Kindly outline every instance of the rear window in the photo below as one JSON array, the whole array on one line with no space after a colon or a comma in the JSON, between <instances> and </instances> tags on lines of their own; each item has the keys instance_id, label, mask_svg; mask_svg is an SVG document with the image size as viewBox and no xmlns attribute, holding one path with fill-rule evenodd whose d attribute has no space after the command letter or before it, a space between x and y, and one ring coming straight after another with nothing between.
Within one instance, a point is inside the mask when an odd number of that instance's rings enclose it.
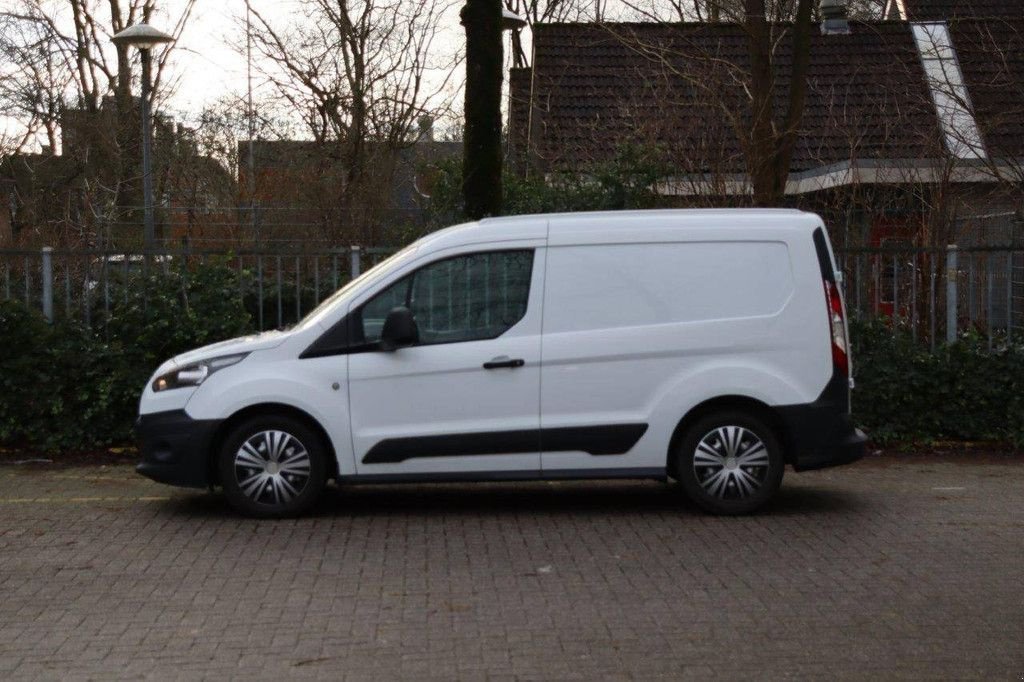
<instances>
[{"instance_id":1,"label":"rear window","mask_svg":"<svg viewBox=\"0 0 1024 682\"><path fill-rule=\"evenodd\" d=\"M793 291L792 271L787 246L781 242L700 242L682 243L571 246L549 248L545 290L544 333L551 333L772 315L781 310Z\"/></svg>"},{"instance_id":2,"label":"rear window","mask_svg":"<svg viewBox=\"0 0 1024 682\"><path fill-rule=\"evenodd\" d=\"M813 234L813 240L823 280L835 283L836 280L831 258L828 247L827 238L822 228L817 228Z\"/></svg>"}]
</instances>

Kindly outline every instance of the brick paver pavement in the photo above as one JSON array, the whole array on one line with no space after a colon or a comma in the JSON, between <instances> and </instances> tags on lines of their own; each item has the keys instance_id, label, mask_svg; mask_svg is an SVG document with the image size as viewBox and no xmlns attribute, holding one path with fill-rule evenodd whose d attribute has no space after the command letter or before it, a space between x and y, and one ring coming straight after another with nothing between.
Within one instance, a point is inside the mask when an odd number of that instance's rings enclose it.
<instances>
[{"instance_id":1,"label":"brick paver pavement","mask_svg":"<svg viewBox=\"0 0 1024 682\"><path fill-rule=\"evenodd\" d=\"M128 467L53 470L0 466L0 678L118 678L557 679L924 677L1023 679L1024 673L1024 463L914 460L869 460L848 468L787 476L779 496L766 513L748 518L708 518L680 501L675 489L654 482L367 487L331 492L312 518L279 522L238 519L215 496L157 486L134 475Z\"/></svg>"}]
</instances>

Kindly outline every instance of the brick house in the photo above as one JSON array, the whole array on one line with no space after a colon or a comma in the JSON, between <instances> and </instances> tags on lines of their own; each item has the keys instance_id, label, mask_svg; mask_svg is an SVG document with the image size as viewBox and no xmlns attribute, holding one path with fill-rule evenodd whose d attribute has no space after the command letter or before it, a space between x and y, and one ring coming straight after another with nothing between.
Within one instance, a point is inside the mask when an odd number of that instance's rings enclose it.
<instances>
[{"instance_id":1,"label":"brick house","mask_svg":"<svg viewBox=\"0 0 1024 682\"><path fill-rule=\"evenodd\" d=\"M139 245L141 241L141 172L138 148L119 150L116 133L118 121L113 98L107 97L96 111L68 108L60 118L60 150L44 148L41 153L17 153L0 159L0 182L4 217L0 221L0 247ZM204 226L215 231L225 218L212 216L223 206L231 206L235 200L234 179L218 161L201 153L191 131L157 112L153 121L153 173L158 237L173 244L203 233ZM137 117L128 135L131 144L138 146Z\"/></svg>"},{"instance_id":2,"label":"brick house","mask_svg":"<svg viewBox=\"0 0 1024 682\"><path fill-rule=\"evenodd\" d=\"M428 133L397 149L370 142L364 147L368 160L362 188L347 192L348 167L343 146L303 140L258 140L252 142L250 163L250 141L239 141L237 151L238 183L242 206L248 206L250 190L255 204L255 221L262 236L269 238L313 240L334 244L391 245L404 240L403 230L418 223L429 195L434 173L438 165L459 157L463 148L460 142L434 140Z\"/></svg>"},{"instance_id":3,"label":"brick house","mask_svg":"<svg viewBox=\"0 0 1024 682\"><path fill-rule=\"evenodd\" d=\"M937 2L930 0L893 0L884 20L839 22L812 34L807 99L786 193L787 202L840 218L848 230L837 238L849 244L878 245L893 240L937 244L954 237L1004 242L1021 238L1016 220L990 234L949 234L959 215L1021 210L1024 184L1024 2ZM725 23L544 24L534 27L532 67L510 72L510 154L520 172L550 177L613 160L625 147L640 146L653 151L668 170L657 187L667 205L743 204L750 191L740 133L749 123L747 99L741 85L749 60L743 26ZM780 39L776 57L777 109L785 107L791 56L789 42Z\"/></svg>"}]
</instances>

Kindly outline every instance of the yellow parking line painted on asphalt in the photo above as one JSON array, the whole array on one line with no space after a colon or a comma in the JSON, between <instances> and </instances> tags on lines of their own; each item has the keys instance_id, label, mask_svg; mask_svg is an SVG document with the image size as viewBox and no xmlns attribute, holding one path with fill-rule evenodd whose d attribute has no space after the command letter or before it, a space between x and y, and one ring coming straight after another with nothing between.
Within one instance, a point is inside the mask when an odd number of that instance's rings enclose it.
<instances>
[{"instance_id":1,"label":"yellow parking line painted on asphalt","mask_svg":"<svg viewBox=\"0 0 1024 682\"><path fill-rule=\"evenodd\" d=\"M113 476L91 475L56 474L55 474L47 476L47 478L67 480L101 481L118 481L135 480L134 477L126 476Z\"/></svg>"},{"instance_id":2,"label":"yellow parking line painted on asphalt","mask_svg":"<svg viewBox=\"0 0 1024 682\"><path fill-rule=\"evenodd\" d=\"M165 501L172 499L168 496L148 496L126 497L109 497L95 496L93 497L79 497L57 498L50 497L30 498L0 498L0 504L19 504L42 503L70 503L77 504L93 502L142 502Z\"/></svg>"},{"instance_id":3,"label":"yellow parking line painted on asphalt","mask_svg":"<svg viewBox=\"0 0 1024 682\"><path fill-rule=\"evenodd\" d=\"M77 481L102 482L107 481L123 483L129 481L138 482L139 479L132 476L112 476L59 474L30 472L20 472L18 473L10 473L0 474L1 480L29 477L34 477L46 480Z\"/></svg>"}]
</instances>

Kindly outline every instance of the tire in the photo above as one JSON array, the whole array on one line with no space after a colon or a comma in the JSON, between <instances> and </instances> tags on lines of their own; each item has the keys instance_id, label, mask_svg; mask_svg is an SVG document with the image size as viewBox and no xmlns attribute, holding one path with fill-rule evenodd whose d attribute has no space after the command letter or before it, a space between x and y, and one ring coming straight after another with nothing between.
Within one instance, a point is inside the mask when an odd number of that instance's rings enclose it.
<instances>
[{"instance_id":1,"label":"tire","mask_svg":"<svg viewBox=\"0 0 1024 682\"><path fill-rule=\"evenodd\" d=\"M763 421L744 411L728 410L705 416L692 425L682 437L673 455L675 475L688 497L703 510L720 515L738 515L753 512L767 502L780 487L784 472L784 458L778 437Z\"/></svg>"},{"instance_id":2,"label":"tire","mask_svg":"<svg viewBox=\"0 0 1024 682\"><path fill-rule=\"evenodd\" d=\"M225 496L231 506L245 515L261 518L279 518L297 516L309 510L323 492L327 476L327 448L318 434L301 421L282 415L262 415L247 420L228 433L218 454L218 468Z\"/></svg>"}]
</instances>

